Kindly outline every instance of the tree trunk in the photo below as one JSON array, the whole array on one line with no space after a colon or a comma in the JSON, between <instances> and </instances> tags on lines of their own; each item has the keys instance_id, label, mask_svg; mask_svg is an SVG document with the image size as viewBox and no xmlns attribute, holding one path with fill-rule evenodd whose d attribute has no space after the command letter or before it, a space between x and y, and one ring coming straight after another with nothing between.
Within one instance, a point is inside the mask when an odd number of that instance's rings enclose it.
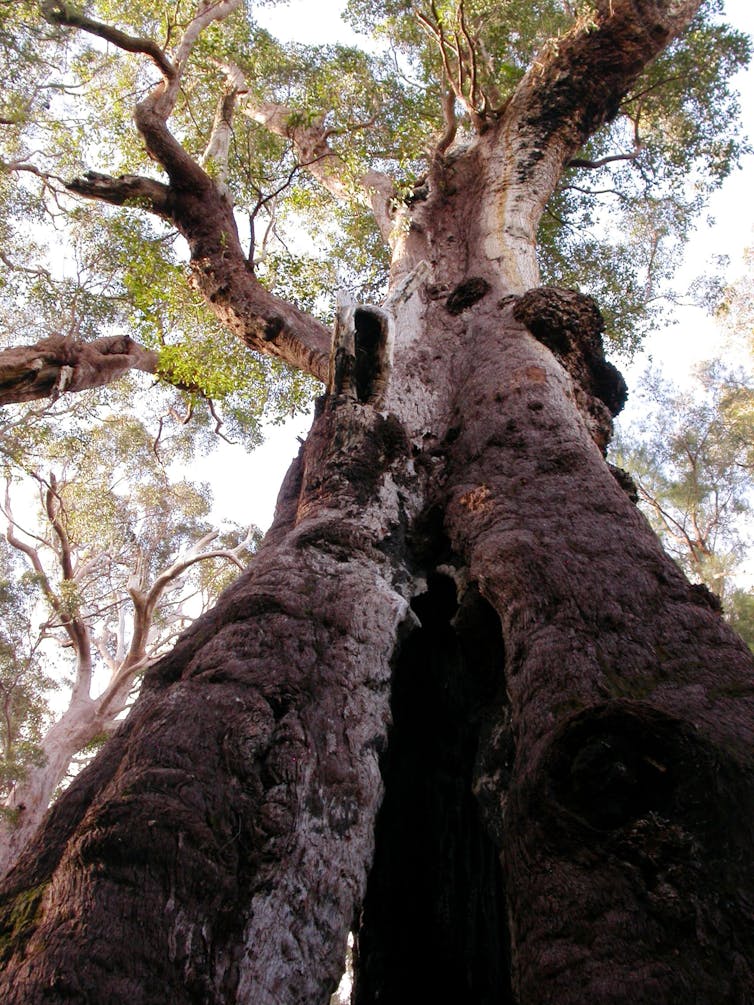
<instances>
[{"instance_id":1,"label":"tree trunk","mask_svg":"<svg viewBox=\"0 0 754 1005\"><path fill-rule=\"evenodd\" d=\"M2 941L5 1002L325 1004L340 975L348 930L357 929L356 1002L575 1003L744 1003L754 996L751 868L753 680L750 652L724 623L703 589L690 586L666 555L604 460L603 451L625 388L601 355L599 314L587 298L558 290L525 291L499 279L499 250L476 240L490 228L478 147L408 231L389 311L341 309L329 394L320 400L313 428L281 491L275 522L252 566L149 674L129 720L53 809L3 887ZM530 262L506 274L529 275Z\"/></svg>"},{"instance_id":2,"label":"tree trunk","mask_svg":"<svg viewBox=\"0 0 754 1005\"><path fill-rule=\"evenodd\" d=\"M0 820L0 874L4 873L17 859L38 828L58 787L63 782L75 756L95 740L114 731L114 717L102 709L102 700L86 697L74 699L59 719L50 726L41 743L39 761L27 769L25 775L15 786L3 805Z\"/></svg>"}]
</instances>

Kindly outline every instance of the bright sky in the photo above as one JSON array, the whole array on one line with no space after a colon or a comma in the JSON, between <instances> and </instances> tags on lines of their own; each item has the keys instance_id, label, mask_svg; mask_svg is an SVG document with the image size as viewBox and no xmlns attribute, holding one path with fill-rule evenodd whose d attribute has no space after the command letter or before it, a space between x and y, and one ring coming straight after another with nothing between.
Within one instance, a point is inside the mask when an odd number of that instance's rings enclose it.
<instances>
[{"instance_id":1,"label":"bright sky","mask_svg":"<svg viewBox=\"0 0 754 1005\"><path fill-rule=\"evenodd\" d=\"M697 227L695 236L688 248L682 278L689 281L704 273L709 263L715 256L726 255L731 259L727 277L734 281L744 270L742 258L744 249L754 243L754 201L751 196L754 173L754 154L743 159L742 166L727 179L722 189L712 197L709 214L715 222L710 226L703 219ZM669 371L715 355L720 340L720 329L700 310L690 308L677 311L678 323L658 332L647 350ZM736 82L741 95L743 129L754 143L754 69L750 68L747 72L740 74ZM726 16L730 23L740 30L754 37L754 4L749 0L725 0Z\"/></svg>"},{"instance_id":2,"label":"bright sky","mask_svg":"<svg viewBox=\"0 0 754 1005\"><path fill-rule=\"evenodd\" d=\"M216 519L230 518L241 523L253 522L265 530L271 520L278 490L287 469L311 423L306 416L270 430L266 443L249 457L241 448L223 444L193 475L211 481L216 495ZM713 198L709 212L715 223L700 222L688 251L682 277L686 283L703 274L714 256L727 255L730 259L729 280L734 280L743 273L742 253L745 247L754 243L754 201L751 196L754 173L754 155L750 155ZM692 365L719 353L722 332L702 310L689 307L676 310L676 323L658 331L632 367L621 366L631 388L651 356L668 375L682 381ZM340 19L341 0L328 0L314 5L308 0L296 0L273 7L256 8L257 20L282 40L296 39L310 43L360 41ZM754 4L749 0L724 0L727 19L736 27L754 37ZM736 81L741 94L744 129L754 143L754 68Z\"/></svg>"}]
</instances>

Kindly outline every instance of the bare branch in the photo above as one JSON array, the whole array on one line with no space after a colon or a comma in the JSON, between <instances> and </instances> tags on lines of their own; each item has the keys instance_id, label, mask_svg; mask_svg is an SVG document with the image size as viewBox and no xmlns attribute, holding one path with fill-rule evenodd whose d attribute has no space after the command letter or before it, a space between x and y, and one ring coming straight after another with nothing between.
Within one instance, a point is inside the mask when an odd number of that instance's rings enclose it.
<instances>
[{"instance_id":1,"label":"bare branch","mask_svg":"<svg viewBox=\"0 0 754 1005\"><path fill-rule=\"evenodd\" d=\"M220 558L236 564L241 571L245 568L239 557L249 542L249 535L234 549L222 549L203 550L219 535L214 531L203 536L187 554L175 561L158 575L149 588L145 581L146 568L143 562L137 567L129 581L128 588L134 607L134 625L130 648L124 662L124 666L132 666L143 661L146 653L146 646L152 621L156 607L165 590L192 566L200 562L216 558Z\"/></svg>"},{"instance_id":2,"label":"bare branch","mask_svg":"<svg viewBox=\"0 0 754 1005\"><path fill-rule=\"evenodd\" d=\"M206 400L211 415L215 422L214 434L218 436L226 442L232 445L236 442L231 440L220 431L224 423L222 418L216 412L214 401L208 396Z\"/></svg>"},{"instance_id":3,"label":"bare branch","mask_svg":"<svg viewBox=\"0 0 754 1005\"><path fill-rule=\"evenodd\" d=\"M152 60L166 79L171 80L176 76L176 69L159 46L153 40L129 35L111 26L87 17L60 0L44 0L41 5L42 12L46 19L52 23L68 27L76 28L98 37L125 51L144 54Z\"/></svg>"},{"instance_id":4,"label":"bare branch","mask_svg":"<svg viewBox=\"0 0 754 1005\"><path fill-rule=\"evenodd\" d=\"M570 160L566 166L570 168L597 169L612 163L620 161L634 161L639 157L642 151L642 147L637 147L632 152L625 154L621 154L611 155L595 160L576 158Z\"/></svg>"},{"instance_id":5,"label":"bare branch","mask_svg":"<svg viewBox=\"0 0 754 1005\"><path fill-rule=\"evenodd\" d=\"M353 196L353 185L343 160L330 146L328 140L332 133L320 123L299 124L292 110L278 103L266 102L253 105L249 104L244 107L244 114L277 135L291 140L299 162L299 167L306 170L337 200L342 201ZM391 179L381 172L370 170L353 180L366 194L385 243L390 243L394 222L390 205L395 195L395 188ZM363 128L361 123L354 128Z\"/></svg>"},{"instance_id":6,"label":"bare branch","mask_svg":"<svg viewBox=\"0 0 754 1005\"><path fill-rule=\"evenodd\" d=\"M84 175L66 183L66 189L75 194L120 206L126 205L141 206L164 218L170 219L170 190L167 185L145 176L125 175L116 177L88 170Z\"/></svg>"},{"instance_id":7,"label":"bare branch","mask_svg":"<svg viewBox=\"0 0 754 1005\"><path fill-rule=\"evenodd\" d=\"M30 267L21 265L13 261L4 252L0 252L0 259L10 271L21 272L30 275L51 279L51 275L49 271L42 267Z\"/></svg>"}]
</instances>

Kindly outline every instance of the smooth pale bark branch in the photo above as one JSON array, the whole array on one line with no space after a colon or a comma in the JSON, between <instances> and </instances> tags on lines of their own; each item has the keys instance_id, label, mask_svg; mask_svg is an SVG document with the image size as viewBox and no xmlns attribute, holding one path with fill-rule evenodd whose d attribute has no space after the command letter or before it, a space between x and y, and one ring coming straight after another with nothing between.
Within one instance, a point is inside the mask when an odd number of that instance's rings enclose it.
<instances>
[{"instance_id":1,"label":"smooth pale bark branch","mask_svg":"<svg viewBox=\"0 0 754 1005\"><path fill-rule=\"evenodd\" d=\"M510 277L511 289L518 293L538 283L535 249L536 232L544 208L556 187L565 166L596 130L616 116L621 102L645 67L687 26L701 5L701 0L667 0L645 3L635 0L599 0L595 24L577 25L568 35L546 46L516 89L496 130L496 144L490 160L488 192L491 204L483 240L488 255Z\"/></svg>"},{"instance_id":2,"label":"smooth pale bark branch","mask_svg":"<svg viewBox=\"0 0 754 1005\"><path fill-rule=\"evenodd\" d=\"M396 193L394 183L386 174L371 169L352 180L342 159L333 149L328 140L333 133L320 122L306 125L298 123L294 113L284 105L272 102L246 103L243 109L245 115L277 135L291 140L301 167L306 170L337 200L344 201L353 197L353 184L359 186L369 201L377 224L384 241L389 245L393 244L393 233L395 222L392 204Z\"/></svg>"},{"instance_id":3,"label":"smooth pale bark branch","mask_svg":"<svg viewBox=\"0 0 754 1005\"><path fill-rule=\"evenodd\" d=\"M103 337L85 343L62 335L54 335L29 346L17 346L0 350L0 405L50 398L55 399L62 393L80 391L103 386L134 369L149 373L157 373L158 355L126 336Z\"/></svg>"},{"instance_id":4,"label":"smooth pale bark branch","mask_svg":"<svg viewBox=\"0 0 754 1005\"><path fill-rule=\"evenodd\" d=\"M227 78L227 89L218 102L210 137L200 162L203 168L207 169L208 165L213 164L215 177L222 186L227 180L228 162L234 114L239 94L246 87L243 74L238 67L221 64Z\"/></svg>"},{"instance_id":5,"label":"smooth pale bark branch","mask_svg":"<svg viewBox=\"0 0 754 1005\"><path fill-rule=\"evenodd\" d=\"M166 120L172 112L179 92L182 76L192 51L201 33L212 23L222 21L243 6L243 0L210 0L197 4L196 12L187 25L173 54L173 64L176 68L176 73L172 78L166 80L164 88L158 87L147 100L154 102L156 110Z\"/></svg>"}]
</instances>

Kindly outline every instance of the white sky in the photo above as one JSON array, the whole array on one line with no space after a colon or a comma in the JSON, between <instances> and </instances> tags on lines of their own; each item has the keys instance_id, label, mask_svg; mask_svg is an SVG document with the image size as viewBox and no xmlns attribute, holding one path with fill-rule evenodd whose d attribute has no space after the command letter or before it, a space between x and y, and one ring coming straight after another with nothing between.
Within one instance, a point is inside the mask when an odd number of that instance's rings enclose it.
<instances>
[{"instance_id":1,"label":"white sky","mask_svg":"<svg viewBox=\"0 0 754 1005\"><path fill-rule=\"evenodd\" d=\"M215 520L230 519L243 523L254 522L264 530L270 523L279 486L299 446L297 436L304 437L310 424L309 417L300 417L281 427L271 427L265 444L249 456L241 448L223 444L191 474L211 482L215 495ZM732 281L743 273L742 253L745 247L754 243L754 155L750 155L713 198L710 210L714 225L701 220L687 253L682 277L685 282L703 274L714 256L727 255L731 262L727 277ZM689 307L676 309L676 323L657 331L632 367L620 366L632 387L650 355L668 375L682 382L692 364L717 355L721 348L721 331L702 310ZM341 0L328 0L314 5L308 0L293 0L289 3L255 10L256 19L282 40L296 39L313 44L337 41L349 43L359 40L340 19ZM725 0L726 19L738 29L754 36L754 3L750 0ZM754 69L740 75L737 85L741 93L744 130L754 143Z\"/></svg>"}]
</instances>

